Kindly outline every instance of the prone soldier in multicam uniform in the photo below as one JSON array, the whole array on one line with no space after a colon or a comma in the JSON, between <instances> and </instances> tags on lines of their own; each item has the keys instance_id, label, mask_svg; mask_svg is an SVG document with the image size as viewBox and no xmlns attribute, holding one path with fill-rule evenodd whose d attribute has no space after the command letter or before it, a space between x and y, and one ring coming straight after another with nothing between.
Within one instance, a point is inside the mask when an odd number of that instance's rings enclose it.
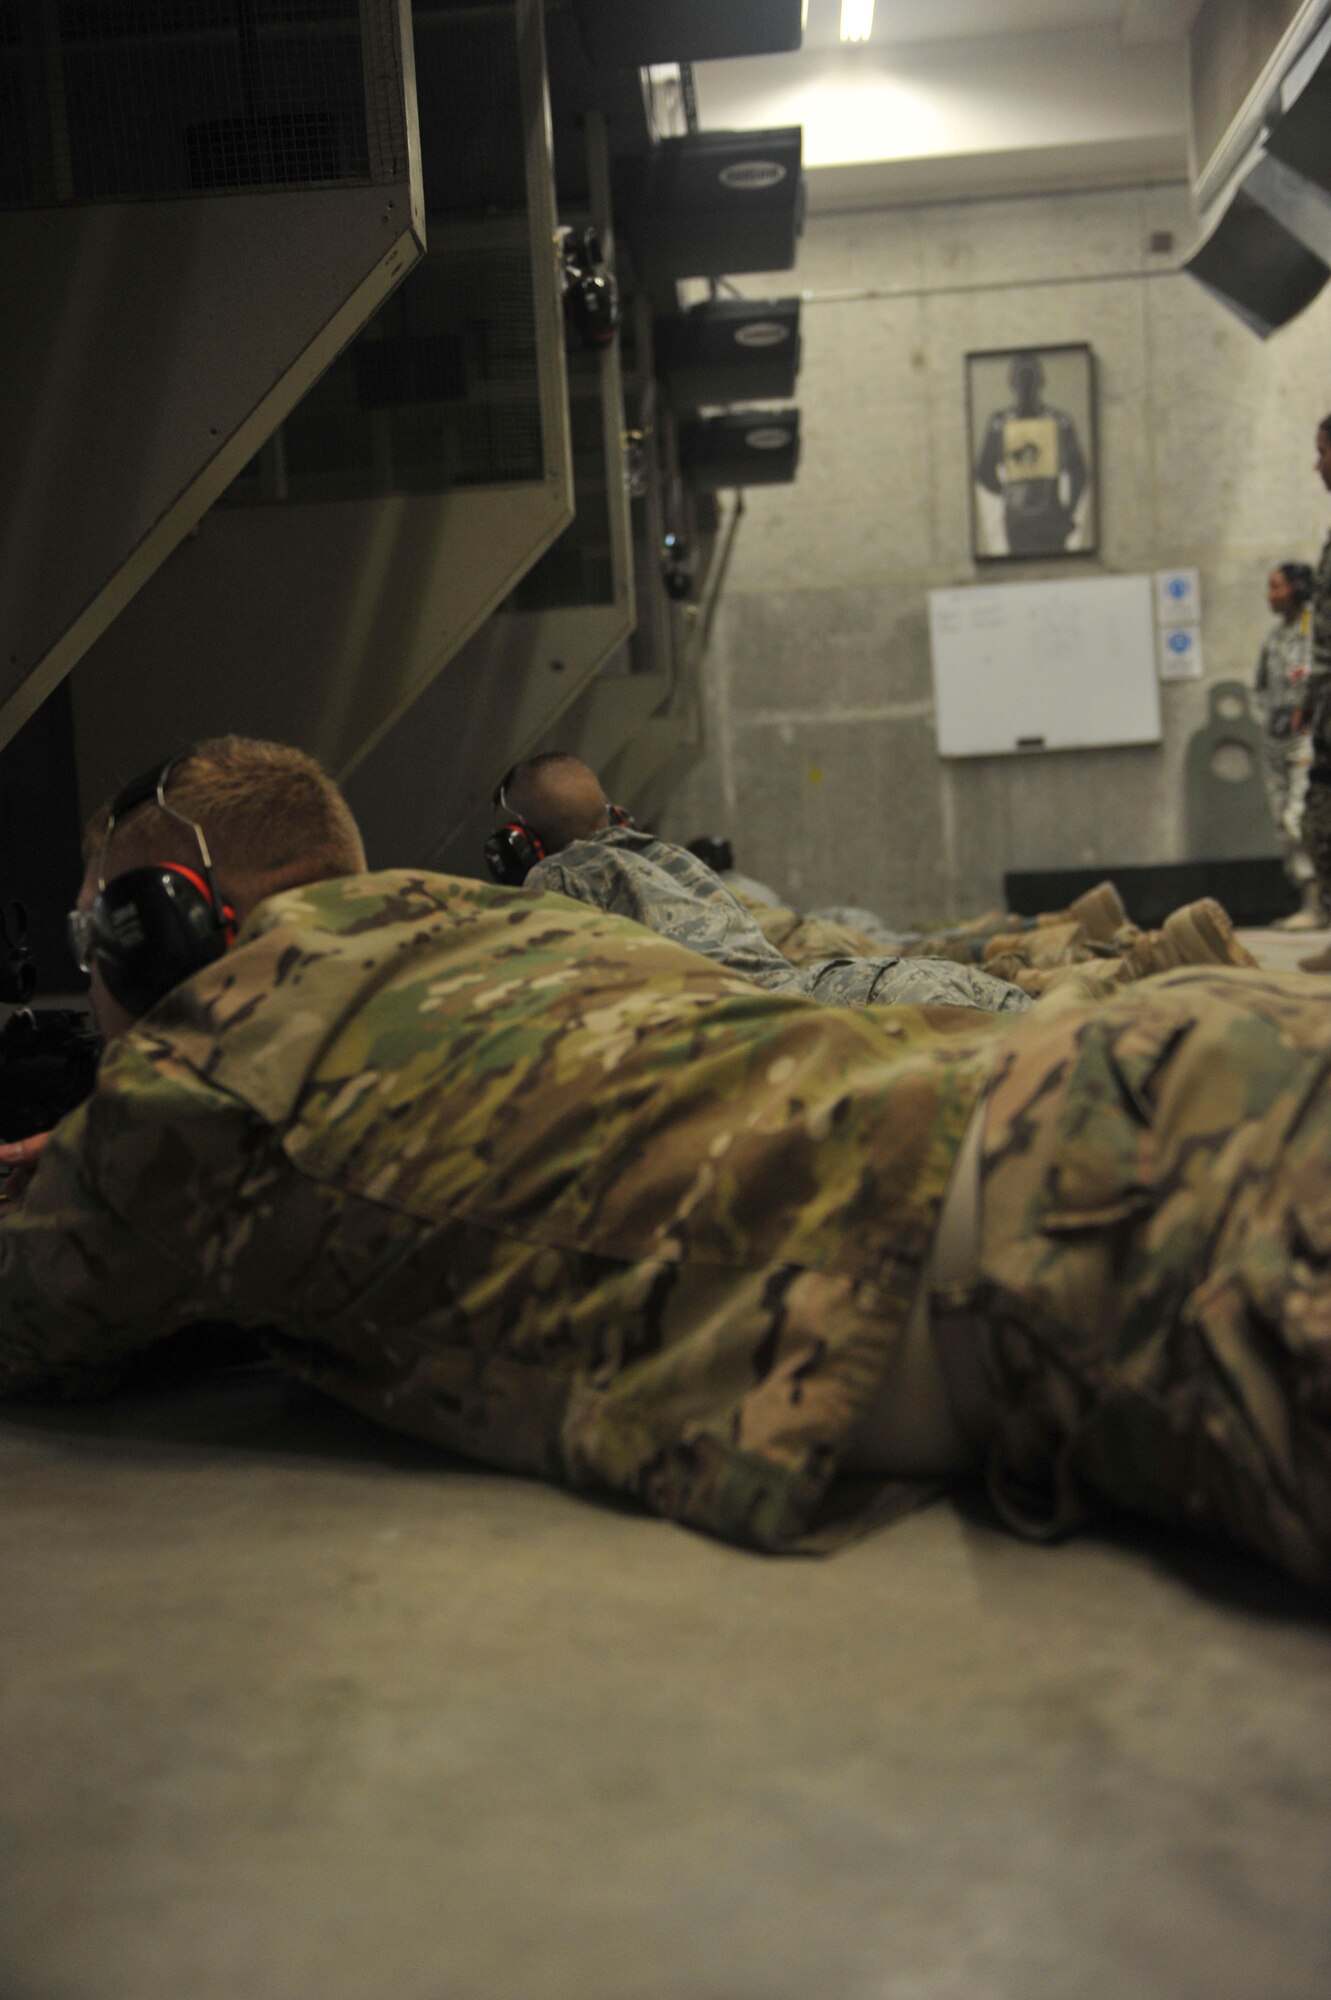
<instances>
[{"instance_id":1,"label":"prone soldier in multicam uniform","mask_svg":"<svg viewBox=\"0 0 1331 2000\"><path fill-rule=\"evenodd\" d=\"M768 1550L823 1546L962 1474L984 1475L1002 1516L1024 1533L1062 1533L1101 1498L1227 1537L1325 1589L1331 1568L1331 989L1299 975L1188 970L1141 982L1106 1001L1063 987L1016 1020L951 1008L830 1009L761 988L638 926L559 896L403 871L368 876L335 788L296 754L227 739L200 747L92 827L78 929L110 1047L90 1101L58 1126L0 1229L0 1385L10 1393L96 1393L174 1327L222 1318L256 1330L281 1366L373 1417L494 1466L629 1495L657 1512ZM183 931L159 921L165 876L199 887Z\"/></svg>"}]
</instances>

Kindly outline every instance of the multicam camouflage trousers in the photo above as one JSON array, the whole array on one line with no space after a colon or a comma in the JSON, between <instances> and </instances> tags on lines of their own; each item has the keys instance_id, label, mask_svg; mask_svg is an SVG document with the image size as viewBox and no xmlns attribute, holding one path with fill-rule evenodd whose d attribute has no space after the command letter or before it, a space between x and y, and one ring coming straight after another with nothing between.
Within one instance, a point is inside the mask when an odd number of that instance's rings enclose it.
<instances>
[{"instance_id":1,"label":"multicam camouflage trousers","mask_svg":"<svg viewBox=\"0 0 1331 2000\"><path fill-rule=\"evenodd\" d=\"M989 1464L989 1489L1001 1515L1023 1533L1052 1537L1074 1526L1094 1496L1254 1549L1320 1589L1331 1585L1331 981L1292 974L1184 968L1091 1004L1065 987L1010 1029L984 1110L980 1292L999 1413Z\"/></svg>"}]
</instances>

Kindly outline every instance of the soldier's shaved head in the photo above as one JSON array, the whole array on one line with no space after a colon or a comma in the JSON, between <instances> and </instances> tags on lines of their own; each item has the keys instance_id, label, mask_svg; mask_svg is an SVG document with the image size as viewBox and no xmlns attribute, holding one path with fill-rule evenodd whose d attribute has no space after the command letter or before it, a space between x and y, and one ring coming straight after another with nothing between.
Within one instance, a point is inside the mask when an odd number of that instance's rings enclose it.
<instances>
[{"instance_id":1,"label":"soldier's shaved head","mask_svg":"<svg viewBox=\"0 0 1331 2000\"><path fill-rule=\"evenodd\" d=\"M584 762L565 752L541 753L514 766L500 786L505 806L518 815L540 841L547 854L555 854L573 842L602 831L610 824L607 800L595 773Z\"/></svg>"}]
</instances>

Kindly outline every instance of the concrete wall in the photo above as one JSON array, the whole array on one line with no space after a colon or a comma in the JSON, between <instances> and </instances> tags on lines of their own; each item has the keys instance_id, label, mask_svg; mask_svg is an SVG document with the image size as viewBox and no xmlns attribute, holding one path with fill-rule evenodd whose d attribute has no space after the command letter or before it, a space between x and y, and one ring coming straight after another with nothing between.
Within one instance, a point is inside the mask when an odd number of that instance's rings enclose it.
<instances>
[{"instance_id":1,"label":"concrete wall","mask_svg":"<svg viewBox=\"0 0 1331 2000\"><path fill-rule=\"evenodd\" d=\"M817 44L794 53L700 63L695 74L703 126L746 129L802 123L805 165L814 170L856 162L1025 151L1098 142L1171 138L1181 154L1186 122L1186 78L1183 43L1126 47L1115 26L945 39L905 39L894 9L890 38L867 45Z\"/></svg>"},{"instance_id":2,"label":"concrete wall","mask_svg":"<svg viewBox=\"0 0 1331 2000\"><path fill-rule=\"evenodd\" d=\"M1265 626L1264 573L1281 556L1313 557L1329 524L1326 497L1311 470L1313 428L1331 403L1331 292L1265 347L1174 266L1194 227L1185 189L1162 187L812 217L802 246L804 459L794 486L751 490L707 667L708 753L674 798L663 830L680 839L705 830L732 833L739 864L805 905L857 901L905 924L998 902L1006 869L1183 859L1181 769L1187 738L1206 713L1203 683L1164 687L1164 742L1158 747L939 763L935 750L925 592L976 579L969 540L963 358L968 350L1088 340L1098 357L1101 550L1095 559L1015 565L999 574L1025 578L1196 565L1201 571L1207 680L1248 675ZM1179 248L1153 257L1147 237L1172 229ZM784 288L776 277L745 282L745 291Z\"/></svg>"}]
</instances>

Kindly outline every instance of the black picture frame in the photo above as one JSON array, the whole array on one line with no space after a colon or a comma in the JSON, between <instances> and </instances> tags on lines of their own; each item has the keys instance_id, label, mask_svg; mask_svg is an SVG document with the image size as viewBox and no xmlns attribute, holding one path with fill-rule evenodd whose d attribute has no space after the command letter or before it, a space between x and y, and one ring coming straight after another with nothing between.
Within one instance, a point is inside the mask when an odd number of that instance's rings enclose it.
<instances>
[{"instance_id":1,"label":"black picture frame","mask_svg":"<svg viewBox=\"0 0 1331 2000\"><path fill-rule=\"evenodd\" d=\"M1088 343L1060 343L971 352L966 355L968 470L972 555L977 564L1017 563L1095 555L1100 538L1095 356Z\"/></svg>"}]
</instances>

